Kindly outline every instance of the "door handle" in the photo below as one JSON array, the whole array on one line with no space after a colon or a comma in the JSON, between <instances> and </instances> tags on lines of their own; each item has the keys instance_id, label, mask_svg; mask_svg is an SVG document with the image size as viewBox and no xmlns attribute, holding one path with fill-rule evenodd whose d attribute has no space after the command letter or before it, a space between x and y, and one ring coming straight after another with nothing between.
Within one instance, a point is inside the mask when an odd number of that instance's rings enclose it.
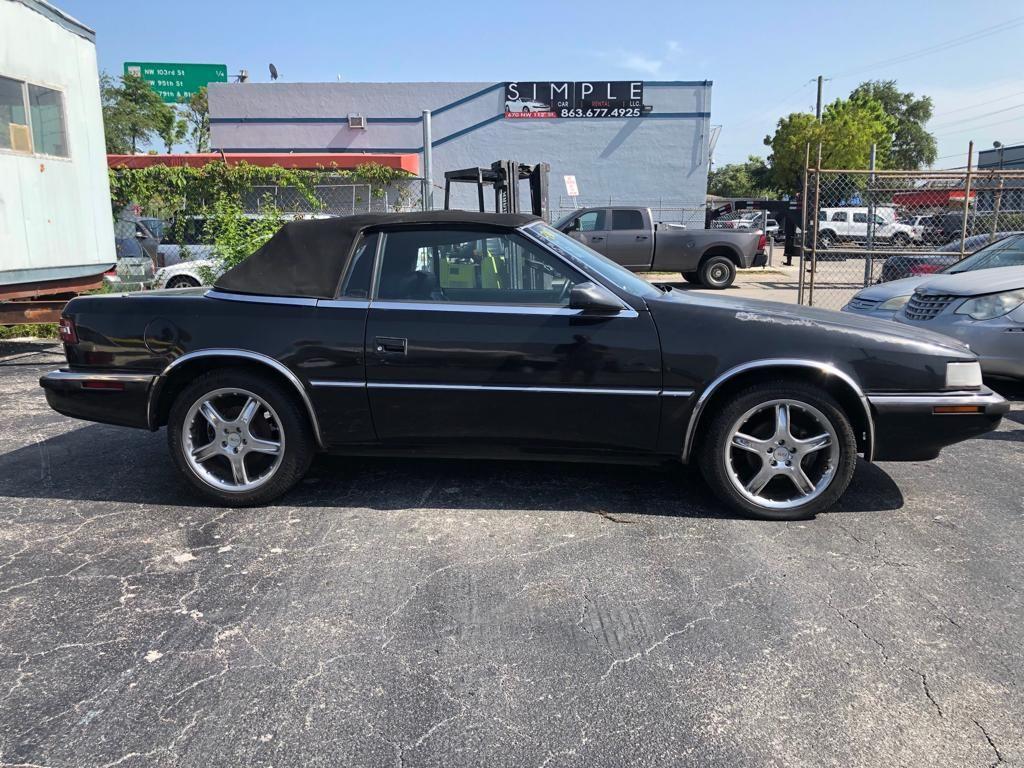
<instances>
[{"instance_id":1,"label":"door handle","mask_svg":"<svg viewBox=\"0 0 1024 768\"><path fill-rule=\"evenodd\" d=\"M591 240L592 242L603 241L605 237L601 236L591 236Z\"/></svg>"},{"instance_id":2,"label":"door handle","mask_svg":"<svg viewBox=\"0 0 1024 768\"><path fill-rule=\"evenodd\" d=\"M375 348L378 353L391 354L398 354L405 355L407 352L407 339L403 338L385 337L377 337L375 340Z\"/></svg>"},{"instance_id":3,"label":"door handle","mask_svg":"<svg viewBox=\"0 0 1024 768\"><path fill-rule=\"evenodd\" d=\"M636 240L647 240L648 238L648 236L644 235L637 235L636 238Z\"/></svg>"}]
</instances>

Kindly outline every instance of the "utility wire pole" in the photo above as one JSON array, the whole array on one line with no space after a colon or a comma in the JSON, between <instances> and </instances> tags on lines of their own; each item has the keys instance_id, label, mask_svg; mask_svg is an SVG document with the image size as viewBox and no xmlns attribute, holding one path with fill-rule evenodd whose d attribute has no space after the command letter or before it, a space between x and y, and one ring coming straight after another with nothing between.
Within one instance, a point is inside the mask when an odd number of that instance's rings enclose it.
<instances>
[{"instance_id":1,"label":"utility wire pole","mask_svg":"<svg viewBox=\"0 0 1024 768\"><path fill-rule=\"evenodd\" d=\"M823 84L824 77L820 74L817 78L817 89L816 112L816 117L819 124L822 120L822 106Z\"/></svg>"}]
</instances>

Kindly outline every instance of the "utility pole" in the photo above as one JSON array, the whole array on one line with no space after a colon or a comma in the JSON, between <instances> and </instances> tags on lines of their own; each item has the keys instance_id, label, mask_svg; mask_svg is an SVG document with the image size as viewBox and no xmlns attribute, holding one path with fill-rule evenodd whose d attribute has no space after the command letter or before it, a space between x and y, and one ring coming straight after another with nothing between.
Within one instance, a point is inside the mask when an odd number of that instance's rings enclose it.
<instances>
[{"instance_id":1,"label":"utility pole","mask_svg":"<svg viewBox=\"0 0 1024 768\"><path fill-rule=\"evenodd\" d=\"M822 120L822 106L823 84L824 77L820 74L817 78L817 89L816 112L816 117L819 124Z\"/></svg>"}]
</instances>

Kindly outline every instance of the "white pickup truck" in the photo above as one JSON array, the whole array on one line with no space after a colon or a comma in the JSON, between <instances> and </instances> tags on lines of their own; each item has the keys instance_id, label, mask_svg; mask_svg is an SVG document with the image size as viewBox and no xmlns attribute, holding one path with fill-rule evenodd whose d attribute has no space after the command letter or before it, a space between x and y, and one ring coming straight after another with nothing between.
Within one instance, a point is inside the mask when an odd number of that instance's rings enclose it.
<instances>
[{"instance_id":1,"label":"white pickup truck","mask_svg":"<svg viewBox=\"0 0 1024 768\"><path fill-rule=\"evenodd\" d=\"M818 245L826 249L839 242L863 242L867 240L869 232L869 211L867 207L838 207L834 208L820 208L818 217L819 223ZM895 209L891 207L875 207L874 212L874 240L905 246L922 241L924 227L918 227L898 221Z\"/></svg>"}]
</instances>

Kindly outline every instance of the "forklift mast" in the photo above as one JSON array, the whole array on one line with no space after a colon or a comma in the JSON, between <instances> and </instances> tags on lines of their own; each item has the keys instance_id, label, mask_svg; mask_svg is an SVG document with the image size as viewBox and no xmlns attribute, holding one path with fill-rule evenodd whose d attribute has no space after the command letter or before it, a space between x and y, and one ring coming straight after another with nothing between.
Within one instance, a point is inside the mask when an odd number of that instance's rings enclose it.
<instances>
[{"instance_id":1,"label":"forklift mast","mask_svg":"<svg viewBox=\"0 0 1024 768\"><path fill-rule=\"evenodd\" d=\"M479 211L486 212L485 186L493 186L494 200L494 213L520 213L519 182L524 180L529 182L531 213L546 219L549 205L548 189L549 163L538 163L533 165L510 160L492 162L490 167L469 168L445 172L445 210L451 210L451 187L453 183L471 183L476 185Z\"/></svg>"}]
</instances>

